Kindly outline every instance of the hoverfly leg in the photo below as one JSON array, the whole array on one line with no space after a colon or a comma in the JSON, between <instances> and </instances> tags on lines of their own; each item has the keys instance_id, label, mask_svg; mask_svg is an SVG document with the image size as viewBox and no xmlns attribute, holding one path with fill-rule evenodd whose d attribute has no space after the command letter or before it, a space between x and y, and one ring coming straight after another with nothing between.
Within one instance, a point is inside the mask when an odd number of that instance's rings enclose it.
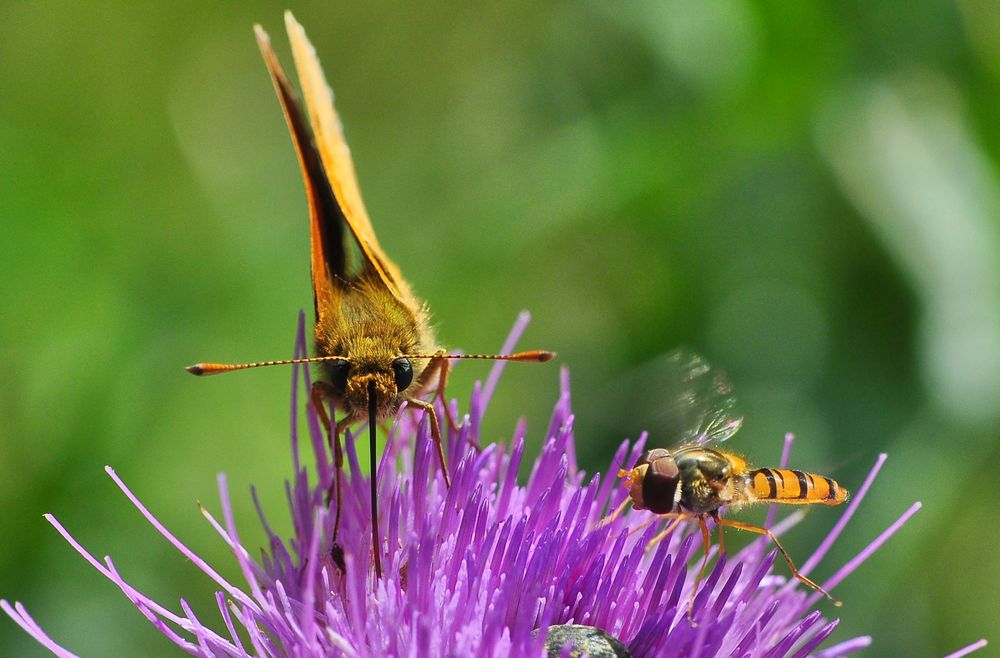
<instances>
[{"instance_id":1,"label":"hoverfly leg","mask_svg":"<svg viewBox=\"0 0 1000 658\"><path fill-rule=\"evenodd\" d=\"M645 552L649 553L658 543L668 537L668 536L682 521L692 517L684 514L664 514L653 518L658 521L661 518L672 518L671 522L666 526L664 530L651 539L646 545Z\"/></svg>"},{"instance_id":2,"label":"hoverfly leg","mask_svg":"<svg viewBox=\"0 0 1000 658\"><path fill-rule=\"evenodd\" d=\"M794 564L789 555L772 531L765 528L726 519L716 517L716 521L721 526L731 527L767 536L774 544L787 564L793 576L798 580L826 597L837 607L841 607L843 602L833 597L824 589L806 576L800 573Z\"/></svg>"},{"instance_id":3,"label":"hoverfly leg","mask_svg":"<svg viewBox=\"0 0 1000 658\"><path fill-rule=\"evenodd\" d=\"M632 500L627 495L620 505L613 511L592 527L592 530L597 530L609 524L622 514L627 506Z\"/></svg>"},{"instance_id":4,"label":"hoverfly leg","mask_svg":"<svg viewBox=\"0 0 1000 658\"><path fill-rule=\"evenodd\" d=\"M434 405L428 402L414 398L407 398L406 403L424 411L428 414L431 427L431 434L436 446L439 461L447 488L450 488L451 482L445 459L440 428Z\"/></svg>"},{"instance_id":5,"label":"hoverfly leg","mask_svg":"<svg viewBox=\"0 0 1000 658\"><path fill-rule=\"evenodd\" d=\"M693 585L688 610L688 617L692 627L697 625L693 618L693 610L698 586L703 578L707 568L709 560L710 538L710 533L706 523L704 515L699 515L698 520L703 542L703 548L704 556L701 567L698 572Z\"/></svg>"},{"instance_id":6,"label":"hoverfly leg","mask_svg":"<svg viewBox=\"0 0 1000 658\"><path fill-rule=\"evenodd\" d=\"M720 556L721 555L725 554L724 527L719 516L717 511L710 514L716 523L717 528L718 532L718 542Z\"/></svg>"}]
</instances>

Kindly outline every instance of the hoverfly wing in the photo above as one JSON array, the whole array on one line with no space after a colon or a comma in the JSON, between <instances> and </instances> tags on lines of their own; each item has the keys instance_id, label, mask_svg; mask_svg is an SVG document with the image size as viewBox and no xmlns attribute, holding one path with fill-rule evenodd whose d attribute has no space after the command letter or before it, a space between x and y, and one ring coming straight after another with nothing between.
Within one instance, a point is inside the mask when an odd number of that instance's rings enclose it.
<instances>
[{"instance_id":1,"label":"hoverfly wing","mask_svg":"<svg viewBox=\"0 0 1000 658\"><path fill-rule=\"evenodd\" d=\"M675 350L664 357L662 369L667 397L662 413L678 444L697 445L726 441L740 429L743 419L737 408L737 403L730 382L723 372L714 370L703 357L685 350Z\"/></svg>"}]
</instances>

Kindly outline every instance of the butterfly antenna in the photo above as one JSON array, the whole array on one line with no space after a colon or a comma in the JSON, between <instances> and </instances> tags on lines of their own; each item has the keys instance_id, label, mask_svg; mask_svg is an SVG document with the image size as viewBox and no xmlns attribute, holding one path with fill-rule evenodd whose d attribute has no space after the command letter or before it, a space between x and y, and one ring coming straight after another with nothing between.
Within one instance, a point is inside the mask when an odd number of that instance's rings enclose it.
<instances>
[{"instance_id":1,"label":"butterfly antenna","mask_svg":"<svg viewBox=\"0 0 1000 658\"><path fill-rule=\"evenodd\" d=\"M314 363L330 361L338 361L349 362L348 358L337 356L322 356L318 357L301 358L239 364L201 363L186 367L187 371L194 375L203 376L218 374L238 370L271 366Z\"/></svg>"},{"instance_id":2,"label":"butterfly antenna","mask_svg":"<svg viewBox=\"0 0 1000 658\"><path fill-rule=\"evenodd\" d=\"M436 358L453 359L469 359L514 361L529 362L545 362L551 360L556 354L555 352L540 350L530 350L506 355L486 354L412 354L402 355L406 358L415 359L432 359Z\"/></svg>"}]
</instances>

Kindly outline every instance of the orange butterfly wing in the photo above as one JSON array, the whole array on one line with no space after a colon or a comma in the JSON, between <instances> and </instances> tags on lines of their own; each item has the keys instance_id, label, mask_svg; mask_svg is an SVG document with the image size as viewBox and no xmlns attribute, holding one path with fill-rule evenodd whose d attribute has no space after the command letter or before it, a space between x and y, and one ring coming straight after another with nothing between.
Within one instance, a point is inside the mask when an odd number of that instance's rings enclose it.
<instances>
[{"instance_id":1,"label":"orange butterfly wing","mask_svg":"<svg viewBox=\"0 0 1000 658\"><path fill-rule=\"evenodd\" d=\"M295 94L270 44L268 36L260 26L255 27L258 43L280 100L295 146L305 182L310 214L311 269L318 321L322 312L321 300L337 294L338 288L351 278L346 271L346 256L342 233L345 225L357 243L364 261L362 267L371 269L394 297L412 310L419 306L396 264L384 253L378 242L362 198L349 148L345 140L341 123L333 104L333 96L315 52L303 29L290 12L285 12L286 25L312 131L311 138Z\"/></svg>"}]
</instances>

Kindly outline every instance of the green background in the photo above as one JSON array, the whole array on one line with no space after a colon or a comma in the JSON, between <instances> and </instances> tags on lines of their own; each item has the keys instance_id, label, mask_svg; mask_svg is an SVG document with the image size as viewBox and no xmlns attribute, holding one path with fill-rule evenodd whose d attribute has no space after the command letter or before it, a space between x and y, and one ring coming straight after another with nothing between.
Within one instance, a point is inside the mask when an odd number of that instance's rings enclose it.
<instances>
[{"instance_id":1,"label":"green background","mask_svg":"<svg viewBox=\"0 0 1000 658\"><path fill-rule=\"evenodd\" d=\"M880 451L890 458L854 521L815 575L821 582L918 498L925 507L885 548L835 591L846 603L835 639L873 633L872 655L939 655L984 636L1000 642L1000 526L996 523L1000 365L1000 13L991 2L691 2L648 0L624 3L329 3L292 6L316 45L339 100L369 209L383 245L432 307L442 344L471 351L496 350L521 308L534 312L523 346L551 348L572 369L579 458L587 469L605 468L618 441L649 428L655 445L670 445L657 405L668 397L654 359L683 344L730 373L748 420L732 447L764 465L777 462L784 431L798 434L792 462L856 488ZM250 30L261 21L289 66L280 4L42 2L0 3L0 251L2 392L0 396L0 596L23 601L54 638L86 656L170 654L170 645L40 517L54 512L98 557L108 553L135 584L174 609L184 595L205 620L216 620L210 584L142 520L101 470L111 463L169 528L230 577L239 578L231 556L197 512L196 499L218 511L215 474L227 472L245 544L262 541L246 488L254 482L275 526L287 530L282 483L291 470L287 443L288 371L280 368L196 381L181 368L194 361L271 359L290 355L297 311L310 306L305 199L287 132ZM558 366L511 365L489 415L486 438L506 437L522 414L537 442L557 395ZM839 514L820 508L787 536L787 546L802 563ZM4 618L0 641L6 655L41 655L42 650ZM451 391L463 397L487 366L466 362L455 371Z\"/></svg>"}]
</instances>

